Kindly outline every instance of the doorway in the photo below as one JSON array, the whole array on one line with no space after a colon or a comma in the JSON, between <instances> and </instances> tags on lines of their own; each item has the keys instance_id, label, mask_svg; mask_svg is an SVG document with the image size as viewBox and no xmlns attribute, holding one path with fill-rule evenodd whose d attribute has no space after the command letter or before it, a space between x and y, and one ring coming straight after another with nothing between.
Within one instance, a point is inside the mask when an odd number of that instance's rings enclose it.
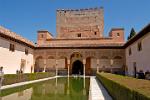
<instances>
[{"instance_id":1,"label":"doorway","mask_svg":"<svg viewBox=\"0 0 150 100\"><path fill-rule=\"evenodd\" d=\"M76 74L83 75L83 64L80 60L76 60L72 65L72 74Z\"/></svg>"}]
</instances>

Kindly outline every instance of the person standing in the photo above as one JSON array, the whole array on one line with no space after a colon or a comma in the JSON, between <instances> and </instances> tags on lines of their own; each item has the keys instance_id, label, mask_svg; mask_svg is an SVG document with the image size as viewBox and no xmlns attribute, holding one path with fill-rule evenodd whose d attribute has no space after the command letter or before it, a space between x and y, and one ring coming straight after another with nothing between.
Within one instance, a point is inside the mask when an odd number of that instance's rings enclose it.
<instances>
[{"instance_id":1,"label":"person standing","mask_svg":"<svg viewBox=\"0 0 150 100\"><path fill-rule=\"evenodd\" d=\"M0 67L0 88L1 88L4 77L3 67Z\"/></svg>"}]
</instances>

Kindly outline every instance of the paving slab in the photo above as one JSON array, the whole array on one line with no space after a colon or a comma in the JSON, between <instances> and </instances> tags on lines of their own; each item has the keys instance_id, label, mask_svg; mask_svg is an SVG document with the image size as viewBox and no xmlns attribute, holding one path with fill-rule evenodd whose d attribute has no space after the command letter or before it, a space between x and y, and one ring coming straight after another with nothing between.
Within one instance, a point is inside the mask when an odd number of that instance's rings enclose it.
<instances>
[{"instance_id":1,"label":"paving slab","mask_svg":"<svg viewBox=\"0 0 150 100\"><path fill-rule=\"evenodd\" d=\"M90 77L90 89L89 96L90 94L89 99L90 100L113 100L110 95L109 95L107 91L103 86L96 78L97 77Z\"/></svg>"},{"instance_id":2,"label":"paving slab","mask_svg":"<svg viewBox=\"0 0 150 100\"><path fill-rule=\"evenodd\" d=\"M0 90L11 88L17 87L20 86L29 84L38 82L45 81L51 79L53 79L57 77L62 77L60 76L55 76L53 77L45 78L36 80L28 81L24 82L16 83L9 85L7 85L0 87Z\"/></svg>"}]
</instances>

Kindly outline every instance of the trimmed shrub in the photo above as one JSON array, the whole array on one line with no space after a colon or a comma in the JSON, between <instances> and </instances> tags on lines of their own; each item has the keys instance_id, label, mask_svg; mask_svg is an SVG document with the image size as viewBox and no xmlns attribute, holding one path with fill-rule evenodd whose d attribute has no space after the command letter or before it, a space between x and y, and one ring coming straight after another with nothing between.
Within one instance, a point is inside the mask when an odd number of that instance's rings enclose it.
<instances>
[{"instance_id":1,"label":"trimmed shrub","mask_svg":"<svg viewBox=\"0 0 150 100\"><path fill-rule=\"evenodd\" d=\"M112 96L114 100L150 100L150 81L138 79L133 78L124 76L116 75L108 73L97 73L97 77L108 91L111 96Z\"/></svg>"},{"instance_id":2,"label":"trimmed shrub","mask_svg":"<svg viewBox=\"0 0 150 100\"><path fill-rule=\"evenodd\" d=\"M45 72L41 72L37 73L32 73L18 74L6 74L4 75L4 79L2 84L4 85L8 85L20 82L29 81L39 79L50 77L55 75L55 73Z\"/></svg>"}]
</instances>

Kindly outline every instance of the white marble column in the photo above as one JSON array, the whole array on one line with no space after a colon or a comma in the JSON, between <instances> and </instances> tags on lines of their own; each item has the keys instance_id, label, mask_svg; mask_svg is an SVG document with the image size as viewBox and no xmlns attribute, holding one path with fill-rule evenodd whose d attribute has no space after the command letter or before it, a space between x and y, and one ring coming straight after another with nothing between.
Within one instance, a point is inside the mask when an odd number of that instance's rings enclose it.
<instances>
[{"instance_id":1,"label":"white marble column","mask_svg":"<svg viewBox=\"0 0 150 100\"><path fill-rule=\"evenodd\" d=\"M113 59L110 59L111 70L111 74L113 71L113 63L114 63Z\"/></svg>"},{"instance_id":2,"label":"white marble column","mask_svg":"<svg viewBox=\"0 0 150 100\"><path fill-rule=\"evenodd\" d=\"M31 73L34 73L35 65L35 57L33 60L33 65L31 66L32 68L31 69Z\"/></svg>"},{"instance_id":3,"label":"white marble column","mask_svg":"<svg viewBox=\"0 0 150 100\"><path fill-rule=\"evenodd\" d=\"M99 71L99 59L97 59L97 74Z\"/></svg>"},{"instance_id":4,"label":"white marble column","mask_svg":"<svg viewBox=\"0 0 150 100\"><path fill-rule=\"evenodd\" d=\"M86 59L83 59L83 63L84 67L83 65L84 75L84 79L85 77L85 69Z\"/></svg>"},{"instance_id":5,"label":"white marble column","mask_svg":"<svg viewBox=\"0 0 150 100\"><path fill-rule=\"evenodd\" d=\"M58 67L57 69L58 65L57 67L58 63L58 60L56 58L55 62L56 74L57 77L58 73Z\"/></svg>"},{"instance_id":6,"label":"white marble column","mask_svg":"<svg viewBox=\"0 0 150 100\"><path fill-rule=\"evenodd\" d=\"M70 63L70 59L67 60L68 72L68 76L69 78L69 73L70 67L69 69Z\"/></svg>"},{"instance_id":7,"label":"white marble column","mask_svg":"<svg viewBox=\"0 0 150 100\"><path fill-rule=\"evenodd\" d=\"M46 59L44 59L44 68L43 72L47 71L46 70Z\"/></svg>"}]
</instances>

